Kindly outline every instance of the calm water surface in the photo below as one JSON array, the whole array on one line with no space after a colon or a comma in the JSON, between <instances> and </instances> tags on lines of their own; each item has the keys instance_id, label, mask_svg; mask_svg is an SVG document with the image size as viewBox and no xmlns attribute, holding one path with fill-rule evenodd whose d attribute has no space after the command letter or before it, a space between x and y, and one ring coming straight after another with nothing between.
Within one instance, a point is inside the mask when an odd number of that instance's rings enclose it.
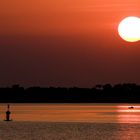
<instances>
[{"instance_id":1,"label":"calm water surface","mask_svg":"<svg viewBox=\"0 0 140 140\"><path fill-rule=\"evenodd\" d=\"M5 119L6 104L0 104L0 140L140 140L140 104L10 104L11 106L10 111L11 109L11 116L14 121L9 122L1 121ZM134 109L129 109L130 105L134 105Z\"/></svg>"},{"instance_id":2,"label":"calm water surface","mask_svg":"<svg viewBox=\"0 0 140 140\"><path fill-rule=\"evenodd\" d=\"M140 104L10 104L11 116L13 120L18 121L34 121L59 122L86 122L105 123L140 123ZM6 107L7 104L0 104L0 118L4 119L5 115ZM128 107L130 106L133 105L135 109L129 109Z\"/></svg>"}]
</instances>

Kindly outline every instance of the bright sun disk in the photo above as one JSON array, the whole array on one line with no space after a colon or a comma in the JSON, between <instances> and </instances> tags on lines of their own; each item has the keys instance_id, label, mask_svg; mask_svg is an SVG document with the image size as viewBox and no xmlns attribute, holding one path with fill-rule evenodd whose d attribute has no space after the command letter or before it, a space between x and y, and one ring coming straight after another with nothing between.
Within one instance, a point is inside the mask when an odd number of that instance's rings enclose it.
<instances>
[{"instance_id":1,"label":"bright sun disk","mask_svg":"<svg viewBox=\"0 0 140 140\"><path fill-rule=\"evenodd\" d=\"M124 41L133 42L140 41L140 18L131 16L132 17L127 17L120 22L118 28L118 32L122 39L126 40Z\"/></svg>"}]
</instances>

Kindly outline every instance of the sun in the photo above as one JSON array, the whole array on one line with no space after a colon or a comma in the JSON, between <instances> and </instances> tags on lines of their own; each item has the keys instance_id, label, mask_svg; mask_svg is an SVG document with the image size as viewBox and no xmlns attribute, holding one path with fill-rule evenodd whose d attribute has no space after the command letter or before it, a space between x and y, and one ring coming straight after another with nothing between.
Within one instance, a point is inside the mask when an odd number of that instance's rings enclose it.
<instances>
[{"instance_id":1,"label":"sun","mask_svg":"<svg viewBox=\"0 0 140 140\"><path fill-rule=\"evenodd\" d=\"M140 18L132 16L128 17L127 17L122 20L119 24L118 28L118 32L121 38L125 40L125 41L132 42L140 41Z\"/></svg>"}]
</instances>

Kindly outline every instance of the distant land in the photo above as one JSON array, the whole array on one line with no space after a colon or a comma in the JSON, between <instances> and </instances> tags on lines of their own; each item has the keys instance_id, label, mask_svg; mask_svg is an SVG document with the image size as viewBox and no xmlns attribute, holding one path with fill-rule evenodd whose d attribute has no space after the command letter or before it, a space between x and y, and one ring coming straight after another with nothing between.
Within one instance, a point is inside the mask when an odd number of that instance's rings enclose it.
<instances>
[{"instance_id":1,"label":"distant land","mask_svg":"<svg viewBox=\"0 0 140 140\"><path fill-rule=\"evenodd\" d=\"M140 85L138 85L134 83L125 83L121 84L117 84L112 86L111 84L99 85L94 86L96 87L90 88L84 88L72 87L68 88L62 87L30 87L26 88L22 87L19 85L14 85L10 87L0 87L0 103L140 103Z\"/></svg>"}]
</instances>

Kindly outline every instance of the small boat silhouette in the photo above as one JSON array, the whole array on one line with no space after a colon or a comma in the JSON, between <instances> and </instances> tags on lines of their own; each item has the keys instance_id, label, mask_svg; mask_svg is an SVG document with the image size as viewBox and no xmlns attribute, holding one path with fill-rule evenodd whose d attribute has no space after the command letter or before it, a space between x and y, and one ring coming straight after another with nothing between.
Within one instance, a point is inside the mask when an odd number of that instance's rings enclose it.
<instances>
[{"instance_id":1,"label":"small boat silhouette","mask_svg":"<svg viewBox=\"0 0 140 140\"><path fill-rule=\"evenodd\" d=\"M132 106L128 107L128 109L135 109L133 108L135 107Z\"/></svg>"}]
</instances>

